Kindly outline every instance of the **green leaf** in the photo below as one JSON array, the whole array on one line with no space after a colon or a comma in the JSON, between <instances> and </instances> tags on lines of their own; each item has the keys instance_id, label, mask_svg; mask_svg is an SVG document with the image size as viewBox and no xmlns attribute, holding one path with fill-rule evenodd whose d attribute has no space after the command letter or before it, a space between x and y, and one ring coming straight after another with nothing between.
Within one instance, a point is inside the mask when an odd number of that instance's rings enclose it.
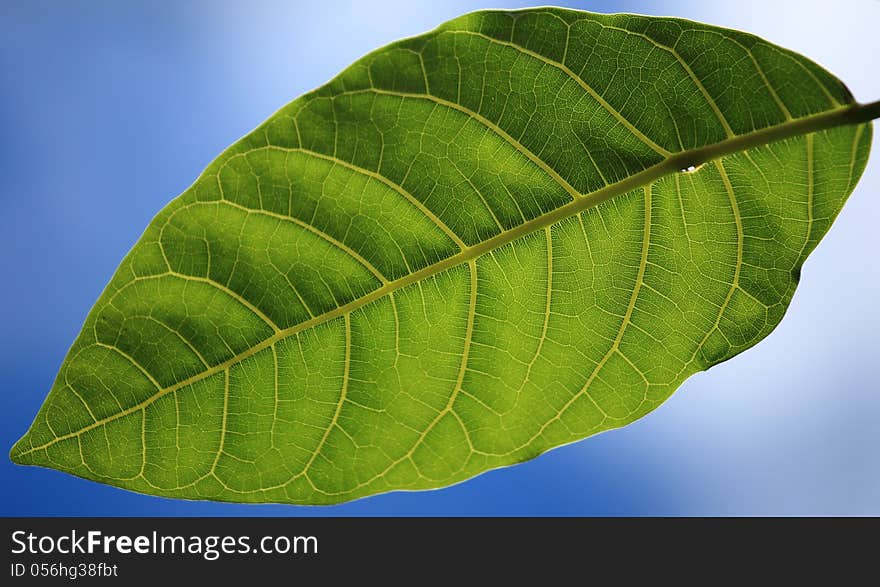
<instances>
[{"instance_id":1,"label":"green leaf","mask_svg":"<svg viewBox=\"0 0 880 587\"><path fill-rule=\"evenodd\" d=\"M359 60L331 82L287 105L214 161L190 188L161 211L123 262L89 315L32 427L10 452L16 463L42 465L139 492L190 499L326 504L391 490L441 487L638 419L660 405L685 379L754 345L776 327L792 297L802 264L828 229L865 167L877 104L859 106L842 84L815 63L750 35L682 20L543 8L514 12L493 11L468 14L426 34L389 45Z\"/></svg>"}]
</instances>

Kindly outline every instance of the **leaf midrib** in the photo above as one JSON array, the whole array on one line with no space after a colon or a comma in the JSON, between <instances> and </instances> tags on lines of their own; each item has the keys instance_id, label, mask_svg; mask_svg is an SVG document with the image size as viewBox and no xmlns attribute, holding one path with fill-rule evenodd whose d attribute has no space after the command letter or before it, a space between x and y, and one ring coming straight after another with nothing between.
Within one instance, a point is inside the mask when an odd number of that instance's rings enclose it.
<instances>
[{"instance_id":1,"label":"leaf midrib","mask_svg":"<svg viewBox=\"0 0 880 587\"><path fill-rule=\"evenodd\" d=\"M880 101L864 104L856 103L729 138L713 144L677 153L656 164L626 178L588 194L573 194L573 201L472 246L464 248L454 255L395 280L389 281L366 295L296 325L278 331L270 337L246 350L200 373L165 388L158 388L157 392L136 405L96 421L75 431L59 436L44 444L20 451L10 456L15 457L45 449L61 441L77 437L86 432L118 419L138 412L164 396L220 373L284 339L347 314L407 286L473 260L485 253L503 246L517 239L596 206L614 197L645 186L661 178L724 156L785 139L845 125L864 123L880 116ZM411 97L426 97L412 93Z\"/></svg>"}]
</instances>

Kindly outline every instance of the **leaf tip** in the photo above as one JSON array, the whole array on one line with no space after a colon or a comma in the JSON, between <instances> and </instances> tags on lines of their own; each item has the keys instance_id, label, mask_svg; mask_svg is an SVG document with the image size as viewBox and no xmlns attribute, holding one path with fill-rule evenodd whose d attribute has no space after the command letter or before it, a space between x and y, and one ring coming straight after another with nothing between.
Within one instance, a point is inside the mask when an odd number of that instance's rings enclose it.
<instances>
[{"instance_id":1,"label":"leaf tip","mask_svg":"<svg viewBox=\"0 0 880 587\"><path fill-rule=\"evenodd\" d=\"M21 465L26 465L32 463L27 457L28 453L26 447L24 445L27 438L27 434L12 446L9 452L9 458L11 462Z\"/></svg>"}]
</instances>

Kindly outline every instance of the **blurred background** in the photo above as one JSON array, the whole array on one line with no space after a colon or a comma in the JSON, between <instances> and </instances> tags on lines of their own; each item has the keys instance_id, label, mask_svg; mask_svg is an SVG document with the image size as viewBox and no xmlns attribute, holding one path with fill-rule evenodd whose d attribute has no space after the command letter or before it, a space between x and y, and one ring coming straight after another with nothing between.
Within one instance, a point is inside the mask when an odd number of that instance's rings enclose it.
<instances>
[{"instance_id":1,"label":"blurred background","mask_svg":"<svg viewBox=\"0 0 880 587\"><path fill-rule=\"evenodd\" d=\"M875 152L862 180L831 231L805 265L801 284L783 324L756 348L687 381L663 407L629 427L554 450L529 463L487 473L454 487L431 492L387 494L333 507L251 506L179 501L139 495L44 469L12 466L5 454L30 424L86 314L122 258L157 211L188 186L218 153L290 100L323 83L364 53L404 36L416 35L464 12L482 8L529 6L519 1L314 1L56 2L4 0L0 5L0 285L0 474L0 515L705 515L880 514L880 385L877 373L880 285L880 151ZM842 79L862 102L880 99L880 0L712 2L682 1L558 2L564 6L597 11L677 16L751 32L813 58Z\"/></svg>"}]
</instances>

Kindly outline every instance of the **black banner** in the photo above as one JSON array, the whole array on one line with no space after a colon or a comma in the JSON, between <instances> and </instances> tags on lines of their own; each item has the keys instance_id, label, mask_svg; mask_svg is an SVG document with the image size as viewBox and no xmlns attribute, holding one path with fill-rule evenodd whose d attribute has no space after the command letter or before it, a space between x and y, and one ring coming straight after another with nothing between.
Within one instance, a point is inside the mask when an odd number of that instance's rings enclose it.
<instances>
[{"instance_id":1,"label":"black banner","mask_svg":"<svg viewBox=\"0 0 880 587\"><path fill-rule=\"evenodd\" d=\"M328 580L348 577L387 582L395 578L411 584L434 583L442 577L470 583L478 576L502 578L546 577L542 584L556 584L550 577L579 576L586 580L596 569L625 577L639 569L690 574L714 564L727 573L760 566L797 566L830 560L829 553L845 544L846 571L874 557L873 540L858 537L876 537L877 519L819 520L799 519L443 518L0 518L4 540L3 585L32 584L141 584L146 581L222 581L223 585L238 581L267 581L278 578Z\"/></svg>"}]
</instances>

